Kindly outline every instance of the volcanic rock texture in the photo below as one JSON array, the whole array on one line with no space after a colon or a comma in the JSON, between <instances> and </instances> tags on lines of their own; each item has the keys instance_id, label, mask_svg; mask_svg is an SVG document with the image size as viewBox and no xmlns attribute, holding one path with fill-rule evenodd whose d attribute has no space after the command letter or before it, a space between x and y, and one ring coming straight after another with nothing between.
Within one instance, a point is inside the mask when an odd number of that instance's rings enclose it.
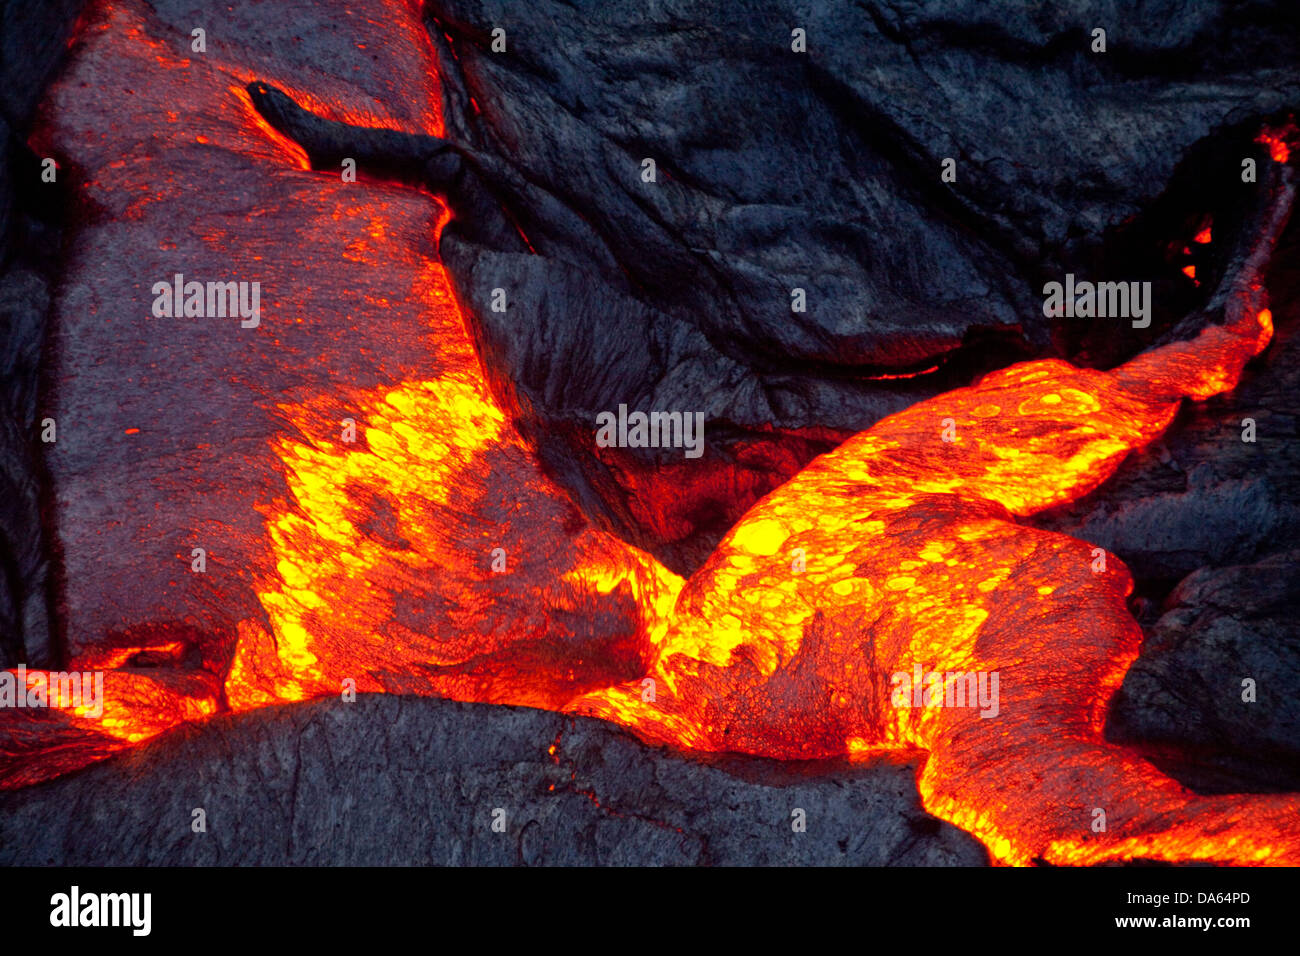
<instances>
[{"instance_id":1,"label":"volcanic rock texture","mask_svg":"<svg viewBox=\"0 0 1300 956\"><path fill-rule=\"evenodd\" d=\"M193 727L69 778L0 796L0 865L387 865L510 864L921 865L983 865L987 856L976 840L924 813L916 803L912 763L894 758L858 766L843 760L793 766L752 757L703 762L646 748L605 723L528 710L385 695L274 708ZM207 832L193 832L194 808L206 811ZM491 828L496 809L504 810L504 831ZM794 832L795 810L802 810L808 828Z\"/></svg>"},{"instance_id":2,"label":"volcanic rock texture","mask_svg":"<svg viewBox=\"0 0 1300 956\"><path fill-rule=\"evenodd\" d=\"M222 715L72 776L0 797L4 862L980 862L982 849L921 811L899 760L793 769L751 759L721 766L651 751L619 731L546 713L366 696L338 703L338 677L355 673L360 689L553 706L612 674L627 681L646 671L635 638L740 515L816 456L889 414L1023 358L1054 356L1107 368L1215 318L1207 303L1253 222L1240 159L1269 160L1257 130L1300 105L1300 13L1276 3L1073 4L1061 9L1010 3L664 3L355 2L312 6L115 1L3 5L0 332L0 665L104 667L135 719L89 732L57 713L10 729L3 769L28 783L127 747L179 722ZM1233 392L1184 411L1162 443L1133 455L1110 484L1035 521L1111 550L1134 570L1148 642L1113 705L1108 732L1202 791L1298 789L1300 636L1295 624L1297 246L1293 227L1268 273L1277 338ZM364 167L359 183L307 169L302 151L258 120L244 86L270 81L328 120L449 138L475 154L519 240L496 244L441 224L447 211L430 193ZM1152 326L1044 319L1040 287L1065 274L1154 282ZM619 407L706 413L706 457L591 447L594 415ZM261 282L262 322L150 316L153 282L185 278ZM188 829L191 808L208 807L209 840ZM810 810L806 841L789 831L794 806ZM38 182L42 157L58 158L58 185ZM1259 680L1259 705L1240 706L1245 676ZM505 836L485 826L496 806L514 821ZM325 695L335 699L240 714L275 702ZM497 578L488 564L503 547L512 575ZM1258 442L1225 441L1255 418ZM1092 28L1107 29L1107 53L1090 52ZM359 424L357 447L339 438L345 417ZM490 51L495 26L506 30L507 53ZM39 441L44 418L57 422L57 442ZM807 53L791 51L792 29L806 30ZM956 182L940 181L943 159L956 159Z\"/></svg>"}]
</instances>

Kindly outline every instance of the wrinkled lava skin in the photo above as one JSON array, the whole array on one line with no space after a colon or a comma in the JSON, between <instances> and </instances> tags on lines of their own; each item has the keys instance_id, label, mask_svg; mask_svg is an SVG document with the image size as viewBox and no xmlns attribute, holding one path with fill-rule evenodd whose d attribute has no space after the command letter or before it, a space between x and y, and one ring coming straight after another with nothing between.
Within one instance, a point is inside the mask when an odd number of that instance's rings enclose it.
<instances>
[{"instance_id":1,"label":"wrinkled lava skin","mask_svg":"<svg viewBox=\"0 0 1300 956\"><path fill-rule=\"evenodd\" d=\"M380 181L340 184L261 120L242 90L254 78L273 80L314 112L351 123L438 132L436 123L381 111L379 90L330 101L263 49L196 62L181 53L188 34L133 3L106 4L86 24L72 67L54 88L43 137L80 175L75 187L84 209L58 314L61 441L51 455L67 574L65 669L108 668L103 717L70 707L0 713L0 786L27 786L209 714L340 693L342 686L546 708L608 718L653 744L800 759L899 747L927 753L917 784L927 810L976 834L1002 863L1088 863L1139 858L1230 863L1300 863L1296 796L1195 797L1149 764L1101 738L1106 705L1138 651L1142 634L1125 606L1133 580L1114 555L1098 573L1091 545L1015 521L1088 492L1170 425L1183 397L1201 400L1232 388L1272 332L1254 267L1227 292L1224 322L1104 373L1053 361L1025 362L891 416L815 461L752 508L689 581L587 521L551 480L493 397L431 242L446 213L429 194ZM150 284L176 270L201 279L260 278L267 290L264 325L246 334L208 319L165 331L147 320ZM889 676L918 664L927 670L999 672L1000 714L984 719L975 708L894 707ZM85 104L108 74L128 84L156 125L105 124ZM402 3L385 9L419 60L418 17ZM150 81L160 68L181 75L188 93L176 102ZM188 571L195 543L212 555L204 575ZM409 114L436 116L431 89ZM1107 812L1107 832L1091 832L1094 807ZM339 430L345 416L358 424L355 443ZM194 394L195 370L213 376ZM393 23L371 26L376 45Z\"/></svg>"},{"instance_id":2,"label":"wrinkled lava skin","mask_svg":"<svg viewBox=\"0 0 1300 956\"><path fill-rule=\"evenodd\" d=\"M1181 394L1204 398L1230 386L1271 335L1270 315L1246 309L1232 326L1207 329L1191 347L1167 346L1111 373L1076 369L1054 360L1021 364L890 417L816 461L749 511L703 568L688 580L657 649L655 702L644 702L640 681L576 701L569 709L626 723L647 739L707 750L736 750L786 758L807 758L881 746L917 747L930 753L919 782L926 809L978 835L999 860L1078 863L1135 857L1252 862L1294 861L1299 848L1295 797L1194 798L1155 768L1101 739L1107 702L1141 647L1141 630L1125 608L1133 579L1113 556L1099 572L1091 544L1014 522L1097 487L1131 450L1154 440L1172 420ZM1000 712L987 718L971 707L893 707L889 675L918 665L930 671L986 671L1000 674ZM1094 807L1106 810L1109 829L1098 835L1089 830ZM949 419L957 438L945 443L939 435ZM807 568L791 572L796 548Z\"/></svg>"}]
</instances>

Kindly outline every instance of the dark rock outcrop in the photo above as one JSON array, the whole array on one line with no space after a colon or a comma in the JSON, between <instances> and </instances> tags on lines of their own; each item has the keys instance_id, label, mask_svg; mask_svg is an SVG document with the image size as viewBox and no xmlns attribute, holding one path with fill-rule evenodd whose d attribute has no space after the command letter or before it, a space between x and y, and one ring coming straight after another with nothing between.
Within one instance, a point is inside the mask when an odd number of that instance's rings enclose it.
<instances>
[{"instance_id":1,"label":"dark rock outcrop","mask_svg":"<svg viewBox=\"0 0 1300 956\"><path fill-rule=\"evenodd\" d=\"M1129 671L1111 709L1109 728L1113 740L1142 746L1161 767L1201 790L1300 789L1300 676L1300 624L1294 611L1300 599L1300 582L1294 574L1300 552L1289 549L1251 565L1196 571L1180 583L1169 599L1169 608L1150 631L1142 656Z\"/></svg>"},{"instance_id":2,"label":"dark rock outcrop","mask_svg":"<svg viewBox=\"0 0 1300 956\"><path fill-rule=\"evenodd\" d=\"M40 3L6 0L0 3L0 668L23 662L42 667L59 659L50 629L49 552L40 512L45 500L38 442L38 387L49 305L58 268L61 186L43 181L40 160L27 146L26 139L40 95L65 52L67 38L85 0L52 0Z\"/></svg>"},{"instance_id":3,"label":"dark rock outcrop","mask_svg":"<svg viewBox=\"0 0 1300 956\"><path fill-rule=\"evenodd\" d=\"M1240 158L1265 154L1251 142L1259 117L1300 105L1300 37L1296 12L1270 3L1159 4L1130 12L1102 2L1030 10L1010 1L898 6L833 0L810 9L783 1L679 3L435 0L427 8L443 81L448 137L491 159L506 205L538 256L448 238L441 251L478 326L479 345L502 393L512 393L543 452L609 524L683 573L692 569L753 498L725 499L737 450L767 433L816 428L844 438L894 411L1024 355L1056 354L1106 365L1135 353L1197 305L1217 265L1200 261L1197 288L1171 256L1209 216L1224 234L1240 201ZM681 454L593 449L594 415L619 406L702 411L708 424L707 464L725 474L695 483L655 469ZM1043 315L1042 284L1070 272L1094 279L1153 280L1157 314L1143 332L1123 320L1049 322ZM685 530L636 521L634 498L647 496L674 512L724 510L717 528ZM1091 32L1107 30L1107 52L1093 52ZM943 159L956 159L956 181L941 181ZM792 312L793 289L805 290L808 311ZM491 310L493 289L506 290L508 308ZM793 51L795 29L806 34L807 52ZM656 181L642 179L646 159L656 162ZM492 49L496 30L504 31L505 50Z\"/></svg>"},{"instance_id":4,"label":"dark rock outcrop","mask_svg":"<svg viewBox=\"0 0 1300 956\"><path fill-rule=\"evenodd\" d=\"M336 700L271 708L180 730L128 754L48 784L0 795L0 865L402 865L461 864L982 865L987 858L978 841L924 813L916 801L913 764L901 758L804 766L754 759L703 762L646 747L608 724L539 711L365 694L351 704ZM192 831L195 808L205 810L206 833ZM493 831L494 810L504 810L504 832ZM805 832L795 832L796 810L804 810Z\"/></svg>"}]
</instances>

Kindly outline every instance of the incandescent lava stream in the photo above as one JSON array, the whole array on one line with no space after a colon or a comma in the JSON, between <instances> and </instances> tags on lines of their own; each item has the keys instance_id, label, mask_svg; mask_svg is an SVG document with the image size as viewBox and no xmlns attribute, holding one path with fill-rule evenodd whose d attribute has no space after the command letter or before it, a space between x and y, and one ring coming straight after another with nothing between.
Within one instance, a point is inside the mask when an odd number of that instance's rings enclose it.
<instances>
[{"instance_id":1,"label":"incandescent lava stream","mask_svg":"<svg viewBox=\"0 0 1300 956\"><path fill-rule=\"evenodd\" d=\"M751 508L688 581L591 522L565 496L494 396L424 226L448 222L430 190L448 194L453 234L485 235L525 256L529 241L488 196L491 173L439 139L435 120L408 135L404 116L376 115L359 95L338 101L294 93L309 114L268 82L291 71L262 51L221 67L177 58L174 31L139 3L102 4L70 72L54 89L55 117L42 135L74 152L81 205L117 216L88 216L72 241L74 276L130 241L154 272L256 268L287 320L238 339L234 328L198 331L193 353L238 354L240 364L201 404L177 386L169 400L197 410L244 485L215 477L211 449L135 426L157 410L154 382L181 347L94 316L69 292L58 309L69 350L139 362L140 382L98 362L78 364L61 400L87 420L92 396L111 387L120 403L92 424L117 437L131 427L136 454L61 443L54 455L62 540L77 598L67 611L66 667L108 669L102 716L55 700L48 715L0 712L0 787L27 786L213 713L339 694L341 686L537 707L617 721L649 744L801 760L900 747L925 753L917 784L926 810L977 835L1001 863L1093 863L1124 859L1300 864L1296 795L1198 797L1101 733L1108 703L1140 649L1141 631L1126 607L1133 579L1114 555L1099 570L1091 544L1017 521L1088 493L1171 424L1182 399L1203 400L1232 389L1272 334L1260 277L1295 193L1283 148L1261 186L1273 198L1194 337L1161 345L1108 372L1054 360L1024 362L890 416L814 461ZM154 110L208 130L221 146L118 125L87 137L86 81L113 70ZM339 181L311 167L338 159L350 126L386 127L386 143L425 164L419 182ZM896 705L891 674L925 671L997 673L997 716L969 707ZM170 566L123 586L134 550L147 546L174 562L201 530L219 562L199 581ZM157 241L196 203L218 208L234 194L240 211L160 252ZM143 309L145 280L107 277L93 307L126 318ZM187 78L187 100L172 104L148 85L159 66ZM397 4L402 40L427 67L411 5ZM114 482L163 507L112 510ZM295 201L310 222L289 245L275 223L293 221ZM376 356L346 337L363 324ZM357 424L357 441L339 435L344 414ZM1094 808L1106 811L1107 831L1091 832Z\"/></svg>"}]
</instances>

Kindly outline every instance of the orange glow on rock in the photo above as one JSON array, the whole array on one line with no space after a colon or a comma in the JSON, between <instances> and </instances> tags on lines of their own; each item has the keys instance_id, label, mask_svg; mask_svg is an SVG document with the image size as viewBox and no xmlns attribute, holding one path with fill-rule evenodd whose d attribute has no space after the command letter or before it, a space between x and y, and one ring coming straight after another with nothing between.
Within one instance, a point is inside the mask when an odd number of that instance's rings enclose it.
<instances>
[{"instance_id":1,"label":"orange glow on rock","mask_svg":"<svg viewBox=\"0 0 1300 956\"><path fill-rule=\"evenodd\" d=\"M1112 473L1126 454L1153 441L1171 422L1181 395L1205 398L1234 386L1246 361L1266 345L1272 321L1266 312L1151 352L1111 374L1051 361L1026 362L892 416L816 461L752 508L683 589L649 672L660 692L648 703L638 681L579 697L567 709L624 723L649 742L713 751L739 751L788 759L816 758L880 748L914 748L929 752L918 782L927 810L977 835L1001 862L1088 863L1133 857L1246 863L1296 860L1300 837L1287 821L1297 808L1296 798L1195 798L1146 762L1102 740L1106 706L1141 647L1141 632L1125 607L1132 579L1115 558L1104 575L1093 572L1091 545L1013 520L1086 494ZM1000 673L1000 713L988 720L970 708L895 706L889 675L916 666L932 671ZM1088 807L1067 805L1074 791L1053 790L1046 807L1023 790L1024 779L1067 780L1072 775L1141 822L1092 835L1085 824ZM1136 836L1162 815L1180 820L1165 842L1155 836ZM808 557L805 573L792 573L789 557L798 548ZM1245 807L1260 808L1251 825L1230 824ZM941 421L956 422L956 441L940 441Z\"/></svg>"},{"instance_id":2,"label":"orange glow on rock","mask_svg":"<svg viewBox=\"0 0 1300 956\"><path fill-rule=\"evenodd\" d=\"M1289 162L1291 148L1290 143L1299 132L1293 122L1289 121L1279 128L1266 128L1258 135L1254 141L1268 147L1271 160L1278 163L1285 163Z\"/></svg>"},{"instance_id":3,"label":"orange glow on rock","mask_svg":"<svg viewBox=\"0 0 1300 956\"><path fill-rule=\"evenodd\" d=\"M263 519L247 570L257 604L236 626L220 663L186 668L184 640L128 638L69 664L105 670L103 714L60 702L47 710L0 712L0 788L30 785L214 713L338 695L345 687L536 707L616 721L650 744L796 760L901 750L925 754L917 785L927 811L977 835L1000 863L1093 863L1137 858L1234 863L1300 862L1296 796L1195 797L1139 757L1101 737L1108 703L1139 652L1142 634L1126 607L1133 580L1116 557L1098 574L1091 544L1016 521L1088 494L1170 425L1183 398L1203 400L1231 389L1273 334L1272 315L1238 309L1232 322L1150 351L1107 373L1052 360L1021 363L892 415L819 458L756 503L688 581L586 519L544 470L490 390L443 267L409 238L449 214L430 198L388 186L323 184L301 150L265 124L249 103L243 83L264 76L319 114L361 125L412 128L357 93L313 97L270 70L239 67L210 76L205 109L226 124L203 152L226 149L295 185L311 181L313 204L303 238L337 250L338 262L393 280L348 305L377 318L409 301L437 360L349 388L274 395L279 430L264 443L283 490L248 503ZM1000 675L998 711L900 703L894 679L915 669ZM126 5L109 4L87 30L118 30L167 70L205 71L214 67L175 58ZM425 44L418 16L405 4L394 7L394 42ZM442 121L433 106L418 109L420 131L440 134ZM1092 806L1106 806L1112 827L1097 835L1087 827ZM233 242L218 224L201 241L221 251ZM1268 133L1272 158L1289 157L1283 133ZM436 80L427 80L410 96L436 104ZM175 665L139 667L141 653Z\"/></svg>"}]
</instances>

